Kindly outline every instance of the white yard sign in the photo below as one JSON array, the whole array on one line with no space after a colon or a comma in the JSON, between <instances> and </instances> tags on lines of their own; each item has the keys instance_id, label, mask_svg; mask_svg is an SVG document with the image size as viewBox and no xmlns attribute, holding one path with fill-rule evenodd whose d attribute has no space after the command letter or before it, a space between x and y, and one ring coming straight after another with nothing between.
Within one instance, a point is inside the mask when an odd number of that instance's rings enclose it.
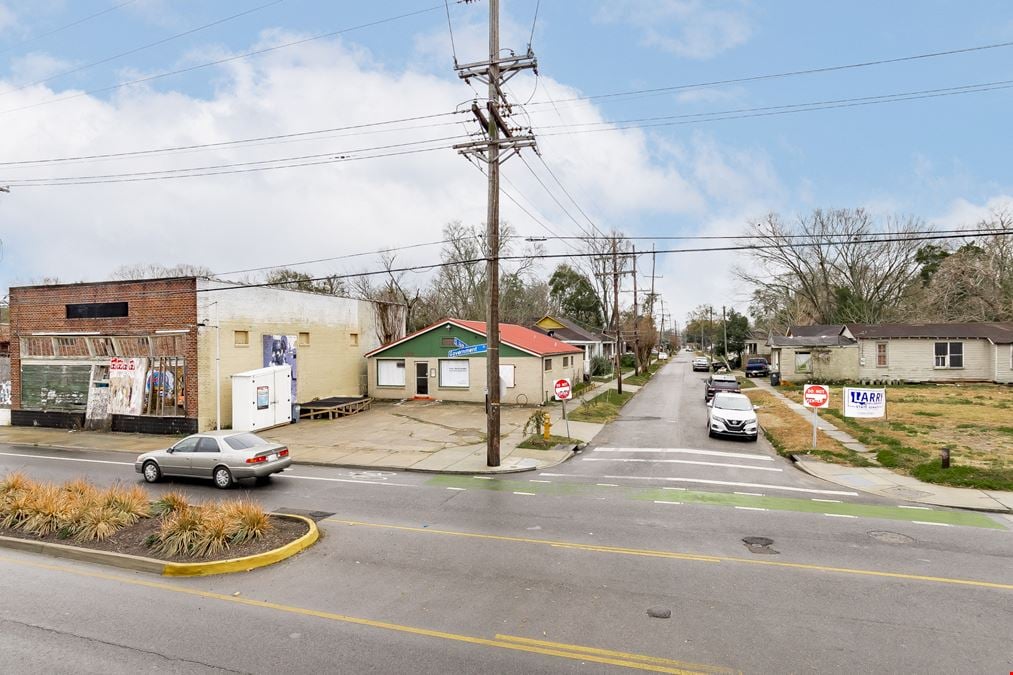
<instances>
[{"instance_id":1,"label":"white yard sign","mask_svg":"<svg viewBox=\"0 0 1013 675\"><path fill-rule=\"evenodd\" d=\"M844 387L844 413L845 417L869 418L879 418L885 416L886 408L886 396L885 389L852 388Z\"/></svg>"}]
</instances>

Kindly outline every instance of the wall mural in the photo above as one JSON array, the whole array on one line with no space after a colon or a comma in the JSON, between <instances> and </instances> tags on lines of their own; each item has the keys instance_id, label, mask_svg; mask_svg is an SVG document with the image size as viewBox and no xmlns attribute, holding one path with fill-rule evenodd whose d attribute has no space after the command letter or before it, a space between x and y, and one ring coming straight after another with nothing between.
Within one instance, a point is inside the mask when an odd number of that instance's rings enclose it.
<instances>
[{"instance_id":1,"label":"wall mural","mask_svg":"<svg viewBox=\"0 0 1013 675\"><path fill-rule=\"evenodd\" d=\"M291 394L293 403L298 401L297 396L296 335L263 335L263 366L289 365L291 369Z\"/></svg>"}]
</instances>

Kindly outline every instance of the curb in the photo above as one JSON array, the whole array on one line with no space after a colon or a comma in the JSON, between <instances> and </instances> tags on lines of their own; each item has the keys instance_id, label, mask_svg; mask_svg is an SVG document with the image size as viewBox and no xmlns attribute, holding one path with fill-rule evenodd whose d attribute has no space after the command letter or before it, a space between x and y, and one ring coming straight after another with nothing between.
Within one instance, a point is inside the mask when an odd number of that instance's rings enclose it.
<instances>
[{"instance_id":1,"label":"curb","mask_svg":"<svg viewBox=\"0 0 1013 675\"><path fill-rule=\"evenodd\" d=\"M272 513L272 516L301 520L308 525L309 531L297 539L279 548L259 554L211 562L181 563L168 562L152 558L39 541L0 536L0 548L5 548L104 565L165 576L203 576L248 571L270 565L293 556L309 547L319 539L319 530L315 522L308 518L292 514Z\"/></svg>"},{"instance_id":2,"label":"curb","mask_svg":"<svg viewBox=\"0 0 1013 675\"><path fill-rule=\"evenodd\" d=\"M914 503L975 512L1002 514L1009 514L1013 513L1013 509L973 507L939 503L934 501L903 499L902 501ZM843 487L845 487L879 497L889 499L897 499L897 497L882 495L876 492L838 482L812 472L801 465L797 455L793 453L789 456L793 465L797 470L824 481Z\"/></svg>"}]
</instances>

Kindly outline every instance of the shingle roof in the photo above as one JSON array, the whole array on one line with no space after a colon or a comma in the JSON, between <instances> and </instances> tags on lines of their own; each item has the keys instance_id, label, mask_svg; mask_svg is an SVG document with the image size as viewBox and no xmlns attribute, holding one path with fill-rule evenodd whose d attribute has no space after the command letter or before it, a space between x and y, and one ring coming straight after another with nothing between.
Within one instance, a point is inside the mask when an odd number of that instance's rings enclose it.
<instances>
[{"instance_id":1,"label":"shingle roof","mask_svg":"<svg viewBox=\"0 0 1013 675\"><path fill-rule=\"evenodd\" d=\"M583 350L534 330L516 324L502 323L499 325L501 342L540 355L583 353ZM486 334L486 322L459 320L450 320L484 335Z\"/></svg>"},{"instance_id":2,"label":"shingle roof","mask_svg":"<svg viewBox=\"0 0 1013 675\"><path fill-rule=\"evenodd\" d=\"M588 342L612 342L613 339L595 331L585 329L572 321L555 315L548 315L552 319L566 327L559 329L545 329L535 325L531 329L547 335L549 330L553 331L555 337L559 338L565 341Z\"/></svg>"},{"instance_id":3,"label":"shingle roof","mask_svg":"<svg viewBox=\"0 0 1013 675\"><path fill-rule=\"evenodd\" d=\"M857 341L840 335L816 335L812 336L772 336L767 343L772 347L810 347L833 346L852 346L857 344Z\"/></svg>"},{"instance_id":4,"label":"shingle roof","mask_svg":"<svg viewBox=\"0 0 1013 675\"><path fill-rule=\"evenodd\" d=\"M835 325L801 325L791 326L788 331L789 336L796 337L839 336L846 327L843 323Z\"/></svg>"},{"instance_id":5,"label":"shingle roof","mask_svg":"<svg viewBox=\"0 0 1013 675\"><path fill-rule=\"evenodd\" d=\"M987 339L997 344L1013 344L1013 322L966 322L964 323L899 323L877 324L849 324L848 328L856 338L865 339L910 338L977 339Z\"/></svg>"}]
</instances>

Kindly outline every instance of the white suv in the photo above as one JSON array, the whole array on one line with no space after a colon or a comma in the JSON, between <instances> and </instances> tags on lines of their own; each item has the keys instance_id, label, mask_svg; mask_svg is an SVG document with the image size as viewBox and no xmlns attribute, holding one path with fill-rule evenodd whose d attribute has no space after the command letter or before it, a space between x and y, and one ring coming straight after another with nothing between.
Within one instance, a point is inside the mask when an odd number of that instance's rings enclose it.
<instances>
[{"instance_id":1,"label":"white suv","mask_svg":"<svg viewBox=\"0 0 1013 675\"><path fill-rule=\"evenodd\" d=\"M754 406L748 396L743 394L719 392L715 394L709 403L708 426L708 432L711 437L720 435L742 437L754 442L758 440L758 432L759 426Z\"/></svg>"}]
</instances>

